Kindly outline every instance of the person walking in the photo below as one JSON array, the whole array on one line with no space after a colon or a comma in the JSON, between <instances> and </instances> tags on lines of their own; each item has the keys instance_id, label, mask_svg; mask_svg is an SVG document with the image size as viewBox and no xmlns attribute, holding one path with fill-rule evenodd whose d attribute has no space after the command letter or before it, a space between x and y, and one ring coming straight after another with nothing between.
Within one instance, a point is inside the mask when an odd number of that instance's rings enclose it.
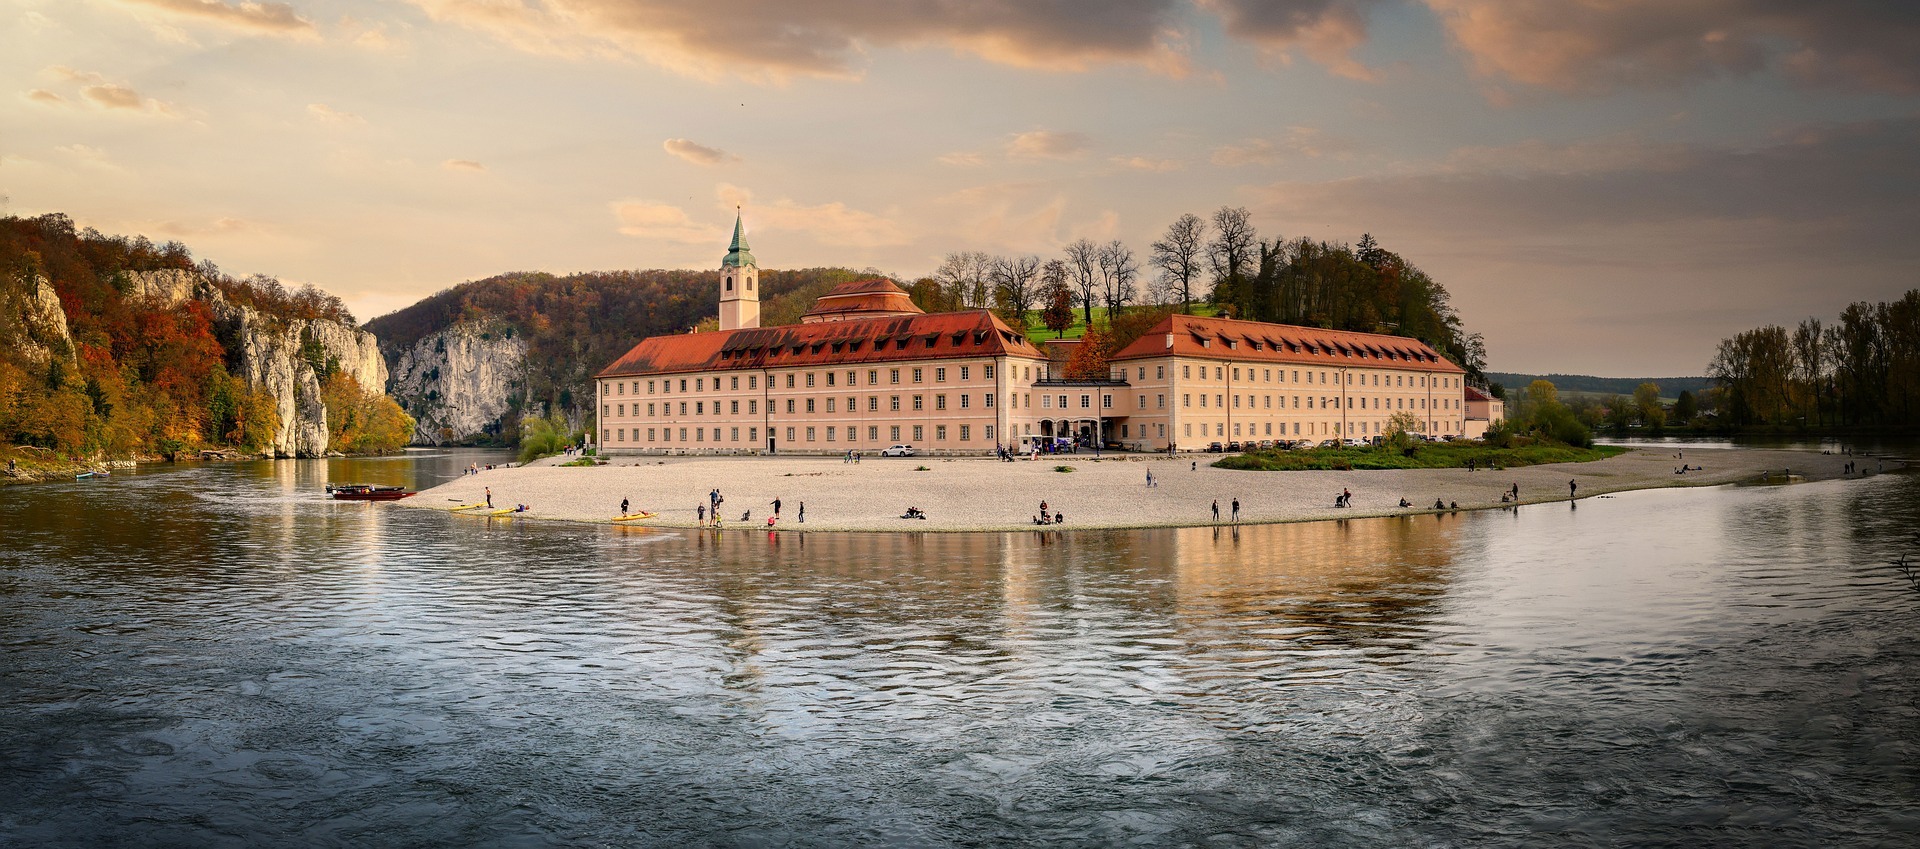
<instances>
[{"instance_id":1,"label":"person walking","mask_svg":"<svg viewBox=\"0 0 1920 849\"><path fill-rule=\"evenodd\" d=\"M1150 488L1155 485L1153 473L1151 469L1146 470L1146 486Z\"/></svg>"},{"instance_id":2,"label":"person walking","mask_svg":"<svg viewBox=\"0 0 1920 849\"><path fill-rule=\"evenodd\" d=\"M704 526L706 525L707 508L706 504L697 505L696 512L699 525Z\"/></svg>"},{"instance_id":3,"label":"person walking","mask_svg":"<svg viewBox=\"0 0 1920 849\"><path fill-rule=\"evenodd\" d=\"M1517 503L1519 499L1519 488L1517 482L1514 482L1511 486L1510 492L1512 499Z\"/></svg>"},{"instance_id":4,"label":"person walking","mask_svg":"<svg viewBox=\"0 0 1920 849\"><path fill-rule=\"evenodd\" d=\"M1190 470L1193 471L1197 471L1197 460L1193 461Z\"/></svg>"},{"instance_id":5,"label":"person walking","mask_svg":"<svg viewBox=\"0 0 1920 849\"><path fill-rule=\"evenodd\" d=\"M1577 482L1571 479L1569 481L1569 498L1572 499L1576 497L1577 489Z\"/></svg>"},{"instance_id":6,"label":"person walking","mask_svg":"<svg viewBox=\"0 0 1920 849\"><path fill-rule=\"evenodd\" d=\"M488 508L493 508L493 499L490 487L484 487L485 493L485 501Z\"/></svg>"},{"instance_id":7,"label":"person walking","mask_svg":"<svg viewBox=\"0 0 1920 849\"><path fill-rule=\"evenodd\" d=\"M777 498L770 503L773 509L773 514L776 518L780 516L782 508L782 503L781 499Z\"/></svg>"},{"instance_id":8,"label":"person walking","mask_svg":"<svg viewBox=\"0 0 1920 849\"><path fill-rule=\"evenodd\" d=\"M1217 499L1212 502L1211 508L1213 523L1218 524L1220 520L1220 508Z\"/></svg>"},{"instance_id":9,"label":"person walking","mask_svg":"<svg viewBox=\"0 0 1920 849\"><path fill-rule=\"evenodd\" d=\"M1231 502L1231 511L1232 521L1237 524L1239 520L1240 506L1240 502L1236 496Z\"/></svg>"},{"instance_id":10,"label":"person walking","mask_svg":"<svg viewBox=\"0 0 1920 849\"><path fill-rule=\"evenodd\" d=\"M798 523L804 523L806 510L804 501L798 502Z\"/></svg>"},{"instance_id":11,"label":"person walking","mask_svg":"<svg viewBox=\"0 0 1920 849\"><path fill-rule=\"evenodd\" d=\"M629 514L630 510L629 511L630 504L629 499L623 497L623 498L620 504L620 515L624 516Z\"/></svg>"}]
</instances>

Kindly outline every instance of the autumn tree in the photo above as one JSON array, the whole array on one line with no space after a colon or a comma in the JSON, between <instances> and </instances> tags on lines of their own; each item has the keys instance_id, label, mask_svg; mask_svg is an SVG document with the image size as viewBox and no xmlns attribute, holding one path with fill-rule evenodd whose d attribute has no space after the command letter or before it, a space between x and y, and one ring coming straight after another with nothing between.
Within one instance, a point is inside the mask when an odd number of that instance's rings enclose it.
<instances>
[{"instance_id":1,"label":"autumn tree","mask_svg":"<svg viewBox=\"0 0 1920 849\"><path fill-rule=\"evenodd\" d=\"M1102 380L1108 378L1111 357L1115 352L1110 335L1090 326L1069 356L1064 367L1065 377L1070 380Z\"/></svg>"},{"instance_id":2,"label":"autumn tree","mask_svg":"<svg viewBox=\"0 0 1920 849\"><path fill-rule=\"evenodd\" d=\"M1065 330L1073 324L1072 305L1072 291L1069 285L1069 270L1061 260L1056 259L1048 262L1042 271L1041 299L1043 304L1042 321L1044 326L1056 333L1056 338L1063 336Z\"/></svg>"},{"instance_id":3,"label":"autumn tree","mask_svg":"<svg viewBox=\"0 0 1920 849\"><path fill-rule=\"evenodd\" d=\"M1151 244L1149 264L1160 271L1158 281L1170 297L1166 300L1178 300L1182 313L1191 313L1191 305L1194 299L1194 285L1203 271L1202 264L1206 257L1206 222L1193 214L1185 214L1172 223L1162 237Z\"/></svg>"},{"instance_id":4,"label":"autumn tree","mask_svg":"<svg viewBox=\"0 0 1920 849\"><path fill-rule=\"evenodd\" d=\"M1660 390L1658 384L1651 382L1643 382L1636 390L1633 396L1633 407L1634 413L1643 426L1651 430L1658 431L1664 427L1666 419L1666 412L1660 400Z\"/></svg>"}]
</instances>

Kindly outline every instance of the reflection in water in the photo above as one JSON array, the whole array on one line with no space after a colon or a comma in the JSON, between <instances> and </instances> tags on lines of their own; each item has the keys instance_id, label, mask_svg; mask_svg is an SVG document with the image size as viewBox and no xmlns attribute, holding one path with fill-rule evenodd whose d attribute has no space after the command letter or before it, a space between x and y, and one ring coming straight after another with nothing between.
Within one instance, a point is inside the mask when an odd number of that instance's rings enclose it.
<instances>
[{"instance_id":1,"label":"reflection in water","mask_svg":"<svg viewBox=\"0 0 1920 849\"><path fill-rule=\"evenodd\" d=\"M1920 827L1905 811L1919 786L1918 594L1881 563L1920 520L1920 488L1909 476L1789 487L1654 492L1497 512L1287 525L1116 532L804 536L747 529L701 534L480 519L325 500L320 485L348 480L423 486L457 474L475 454L249 464L116 475L109 486L56 485L0 491L0 645L0 844L581 845L787 844L1534 845L1605 835L1626 845L1901 843Z\"/></svg>"}]
</instances>

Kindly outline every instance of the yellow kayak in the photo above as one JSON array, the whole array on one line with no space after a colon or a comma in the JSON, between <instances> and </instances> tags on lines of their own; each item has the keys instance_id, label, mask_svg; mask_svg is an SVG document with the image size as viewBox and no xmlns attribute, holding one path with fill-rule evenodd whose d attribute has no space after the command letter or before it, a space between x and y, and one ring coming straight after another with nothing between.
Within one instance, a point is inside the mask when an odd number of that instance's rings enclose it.
<instances>
[{"instance_id":1,"label":"yellow kayak","mask_svg":"<svg viewBox=\"0 0 1920 849\"><path fill-rule=\"evenodd\" d=\"M641 512L639 513L627 514L615 517L610 521L626 521L655 518L658 514L651 512Z\"/></svg>"},{"instance_id":2,"label":"yellow kayak","mask_svg":"<svg viewBox=\"0 0 1920 849\"><path fill-rule=\"evenodd\" d=\"M532 511L523 511L512 508L507 508L490 512L484 515L497 517L518 514L530 513Z\"/></svg>"},{"instance_id":3,"label":"yellow kayak","mask_svg":"<svg viewBox=\"0 0 1920 849\"><path fill-rule=\"evenodd\" d=\"M456 512L485 507L487 506L484 502L480 503L464 504L449 508L451 511Z\"/></svg>"}]
</instances>

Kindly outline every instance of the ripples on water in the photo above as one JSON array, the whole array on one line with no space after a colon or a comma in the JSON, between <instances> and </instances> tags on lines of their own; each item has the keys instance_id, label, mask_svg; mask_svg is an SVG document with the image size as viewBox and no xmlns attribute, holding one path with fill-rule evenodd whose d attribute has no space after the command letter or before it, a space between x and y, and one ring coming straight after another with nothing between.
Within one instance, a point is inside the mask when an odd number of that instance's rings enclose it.
<instances>
[{"instance_id":1,"label":"ripples on water","mask_svg":"<svg viewBox=\"0 0 1920 849\"><path fill-rule=\"evenodd\" d=\"M1920 481L1904 476L1788 487L1651 492L1504 512L1224 530L985 535L704 536L474 519L316 498L327 464L286 462L119 476L106 481L1 490L0 845L983 845L1017 843L1180 845L1912 845L1920 840L1919 593L1886 564L1920 520ZM335 462L334 474L426 484L472 459L458 456L408 463Z\"/></svg>"}]
</instances>

